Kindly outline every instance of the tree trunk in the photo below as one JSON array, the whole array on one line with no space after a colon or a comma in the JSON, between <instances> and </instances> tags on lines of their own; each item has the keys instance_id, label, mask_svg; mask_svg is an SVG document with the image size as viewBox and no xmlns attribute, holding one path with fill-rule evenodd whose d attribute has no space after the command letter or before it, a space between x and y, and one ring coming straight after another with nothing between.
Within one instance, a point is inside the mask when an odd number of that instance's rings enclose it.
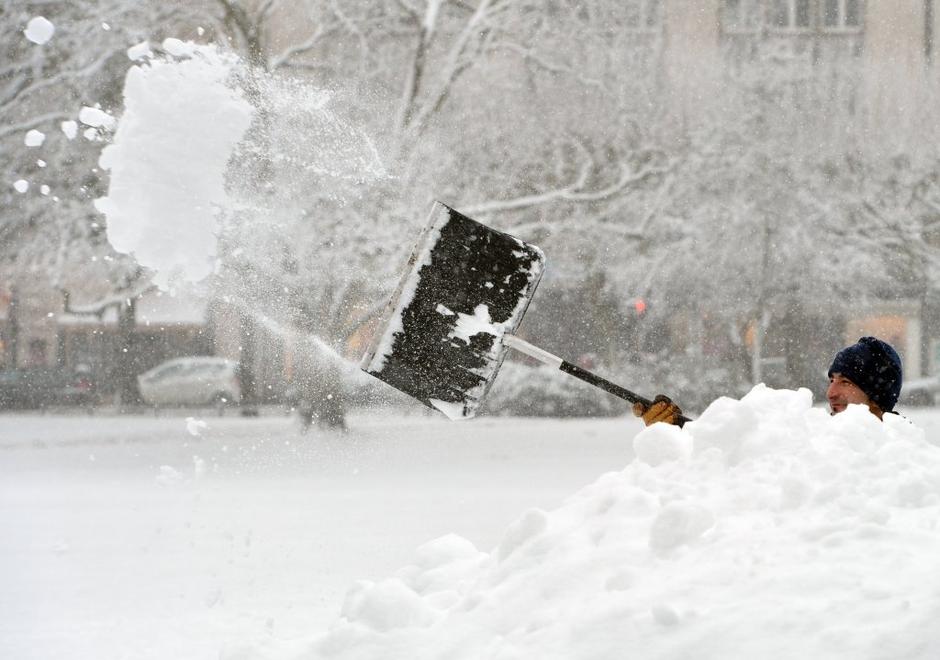
<instances>
[{"instance_id":1,"label":"tree trunk","mask_svg":"<svg viewBox=\"0 0 940 660\"><path fill-rule=\"evenodd\" d=\"M920 372L922 376L933 375L932 354L930 325L929 287L925 285L921 293L920 300L920 335L919 339L920 347Z\"/></svg>"},{"instance_id":2,"label":"tree trunk","mask_svg":"<svg viewBox=\"0 0 940 660\"><path fill-rule=\"evenodd\" d=\"M255 366L257 350L256 325L250 315L242 314L240 320L240 351L238 372L241 391L242 413L248 415L257 414L258 397L257 386L257 376Z\"/></svg>"},{"instance_id":3,"label":"tree trunk","mask_svg":"<svg viewBox=\"0 0 940 660\"><path fill-rule=\"evenodd\" d=\"M754 325L753 342L751 356L751 384L755 385L761 382L763 377L761 360L763 351L763 327L762 318L763 312L760 311Z\"/></svg>"},{"instance_id":4,"label":"tree trunk","mask_svg":"<svg viewBox=\"0 0 940 660\"><path fill-rule=\"evenodd\" d=\"M117 367L118 402L121 406L141 404L141 400L137 382L137 376L134 334L136 323L136 299L129 299L118 307L118 337L115 363Z\"/></svg>"},{"instance_id":5,"label":"tree trunk","mask_svg":"<svg viewBox=\"0 0 940 660\"><path fill-rule=\"evenodd\" d=\"M8 314L9 334L9 359L6 366L11 369L15 369L18 364L19 334L19 322L18 317L19 303L17 287L14 284L11 288L11 295Z\"/></svg>"}]
</instances>

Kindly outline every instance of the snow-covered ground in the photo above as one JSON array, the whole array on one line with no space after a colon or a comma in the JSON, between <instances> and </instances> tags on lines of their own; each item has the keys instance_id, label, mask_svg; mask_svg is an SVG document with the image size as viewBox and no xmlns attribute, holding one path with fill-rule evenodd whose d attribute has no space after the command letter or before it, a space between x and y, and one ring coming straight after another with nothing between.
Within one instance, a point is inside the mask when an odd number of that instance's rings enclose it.
<instances>
[{"instance_id":1,"label":"snow-covered ground","mask_svg":"<svg viewBox=\"0 0 940 660\"><path fill-rule=\"evenodd\" d=\"M936 557L936 485L917 482L937 472L932 448L904 424L873 424L867 412L830 418L792 393L718 405L690 436L665 426L644 431L634 419L569 420L485 418L459 424L425 414L357 414L348 435L299 434L295 419L280 415L241 417L0 415L0 657L19 659L375 657L604 657L624 639L644 644L631 657L667 658L728 656L728 649L740 649L743 657L766 657L764 634L788 641L781 658L809 650L827 658L929 658L940 646L924 625L940 608L940 562ZM932 443L940 431L940 410L909 410L909 416ZM703 458L682 456L692 436ZM774 410L764 422L752 412ZM792 428L805 429L811 447Z\"/></svg>"},{"instance_id":2,"label":"snow-covered ground","mask_svg":"<svg viewBox=\"0 0 940 660\"><path fill-rule=\"evenodd\" d=\"M486 549L495 546L509 523L530 507L555 508L566 497L606 472L623 468L632 458L632 438L641 426L632 419L566 421L488 418L461 424L421 414L409 416L374 414L353 415L347 437L322 433L299 434L296 419L280 415L255 418L204 416L206 427L180 416L118 416L0 415L0 659L218 658L220 650L268 636L289 640L322 631L337 617L346 591L359 579L379 580L411 561L418 545L453 532Z\"/></svg>"}]
</instances>

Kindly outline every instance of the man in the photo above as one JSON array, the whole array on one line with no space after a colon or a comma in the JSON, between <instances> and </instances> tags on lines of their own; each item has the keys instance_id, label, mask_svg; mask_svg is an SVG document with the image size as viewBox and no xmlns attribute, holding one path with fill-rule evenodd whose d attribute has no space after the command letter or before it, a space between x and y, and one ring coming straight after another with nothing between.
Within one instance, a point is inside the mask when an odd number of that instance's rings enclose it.
<instances>
[{"instance_id":1,"label":"man","mask_svg":"<svg viewBox=\"0 0 940 660\"><path fill-rule=\"evenodd\" d=\"M835 357L828 371L829 383L827 398L833 415L845 410L849 404L867 405L870 411L880 419L887 413L892 413L900 393L902 381L902 367L900 357L888 343L873 337L862 337L857 343L843 349ZM681 414L680 408L664 395L658 395L648 407L640 403L634 404L634 414L642 419L647 426L657 422L676 424Z\"/></svg>"}]
</instances>

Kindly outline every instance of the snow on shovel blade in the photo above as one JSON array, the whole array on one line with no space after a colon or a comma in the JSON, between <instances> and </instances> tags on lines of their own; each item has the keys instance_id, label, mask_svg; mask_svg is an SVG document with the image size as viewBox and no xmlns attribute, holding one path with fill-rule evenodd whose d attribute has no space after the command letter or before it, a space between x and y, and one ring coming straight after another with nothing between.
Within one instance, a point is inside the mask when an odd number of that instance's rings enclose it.
<instances>
[{"instance_id":1,"label":"snow on shovel blade","mask_svg":"<svg viewBox=\"0 0 940 660\"><path fill-rule=\"evenodd\" d=\"M429 222L419 238L397 290L386 308L384 321L361 363L362 369L453 419L472 417L479 409L504 357L503 335L513 333L521 321L544 269L545 257L539 248L481 224L436 201Z\"/></svg>"}]
</instances>

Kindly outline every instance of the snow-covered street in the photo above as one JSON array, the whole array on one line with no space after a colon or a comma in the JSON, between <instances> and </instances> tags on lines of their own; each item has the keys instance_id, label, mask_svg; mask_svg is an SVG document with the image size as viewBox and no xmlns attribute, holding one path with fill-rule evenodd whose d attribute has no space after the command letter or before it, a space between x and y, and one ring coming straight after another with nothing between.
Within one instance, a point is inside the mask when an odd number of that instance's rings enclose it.
<instances>
[{"instance_id":1,"label":"snow-covered street","mask_svg":"<svg viewBox=\"0 0 940 660\"><path fill-rule=\"evenodd\" d=\"M299 434L296 419L279 414L256 418L200 416L206 427L180 416L0 415L0 564L3 575L0 603L0 657L18 659L217 658L221 649L270 635L289 640L322 631L337 615L346 591L358 579L380 579L411 560L418 545L448 533L460 534L484 550L493 547L509 523L530 507L551 508L605 472L622 469L632 458L631 439L641 426L632 419L565 421L491 418L456 424L439 417L370 414L351 417L349 435Z\"/></svg>"}]
</instances>

